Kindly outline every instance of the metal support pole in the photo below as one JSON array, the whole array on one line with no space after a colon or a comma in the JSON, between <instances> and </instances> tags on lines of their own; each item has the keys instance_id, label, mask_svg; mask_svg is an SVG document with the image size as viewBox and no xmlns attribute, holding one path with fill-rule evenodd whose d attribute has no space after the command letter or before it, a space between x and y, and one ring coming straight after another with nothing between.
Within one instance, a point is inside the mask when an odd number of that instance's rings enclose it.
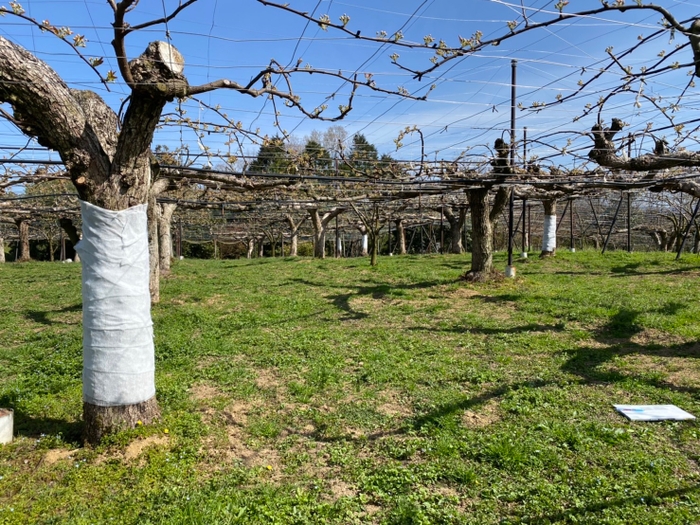
<instances>
[{"instance_id":1,"label":"metal support pole","mask_svg":"<svg viewBox=\"0 0 700 525\"><path fill-rule=\"evenodd\" d=\"M387 222L388 226L388 240L387 244L388 248L388 255L392 255L393 253L391 247L392 249L392 236L391 225L392 221L391 220L391 216L389 216L389 218Z\"/></svg>"},{"instance_id":2,"label":"metal support pole","mask_svg":"<svg viewBox=\"0 0 700 525\"><path fill-rule=\"evenodd\" d=\"M511 82L511 109L510 152L510 168L509 173L513 174L515 171L515 158L516 136L515 125L516 127L516 99L517 95L516 84L517 60L511 60L511 71L512 75ZM506 277L515 277L515 269L513 266L513 258L512 254L513 250L514 220L514 188L511 187L510 192L509 206L508 239L507 251L508 253L508 259L506 271Z\"/></svg>"},{"instance_id":3,"label":"metal support pole","mask_svg":"<svg viewBox=\"0 0 700 525\"><path fill-rule=\"evenodd\" d=\"M509 204L509 213L508 236L508 266L510 269L513 265L513 246L514 224L514 193L513 188L511 188Z\"/></svg>"},{"instance_id":4,"label":"metal support pole","mask_svg":"<svg viewBox=\"0 0 700 525\"><path fill-rule=\"evenodd\" d=\"M178 258L182 257L182 248L183 234L182 219L180 219L179 221L179 225L178 246Z\"/></svg>"},{"instance_id":5,"label":"metal support pole","mask_svg":"<svg viewBox=\"0 0 700 525\"><path fill-rule=\"evenodd\" d=\"M511 87L511 111L510 150L510 160L511 174L514 169L515 161L515 148L516 136L515 132L516 118L516 99L517 95L516 90L516 82L517 60L512 60L511 63L512 72Z\"/></svg>"},{"instance_id":6,"label":"metal support pole","mask_svg":"<svg viewBox=\"0 0 700 525\"><path fill-rule=\"evenodd\" d=\"M566 213L569 208L570 202L571 201L567 199L566 204L561 216L558 221L556 229L556 233L558 233L559 229L560 226L566 216Z\"/></svg>"},{"instance_id":7,"label":"metal support pole","mask_svg":"<svg viewBox=\"0 0 700 525\"><path fill-rule=\"evenodd\" d=\"M627 251L631 253L632 249L631 230L631 193L628 192L627 195Z\"/></svg>"},{"instance_id":8,"label":"metal support pole","mask_svg":"<svg viewBox=\"0 0 700 525\"><path fill-rule=\"evenodd\" d=\"M570 251L573 252L575 251L574 238L574 200L570 200L570 205L569 215L570 221Z\"/></svg>"},{"instance_id":9,"label":"metal support pole","mask_svg":"<svg viewBox=\"0 0 700 525\"><path fill-rule=\"evenodd\" d=\"M527 255L527 246L526 219L527 205L527 201L525 198L522 202L522 214L521 219L522 227L521 250L522 250L521 257L526 259Z\"/></svg>"},{"instance_id":10,"label":"metal support pole","mask_svg":"<svg viewBox=\"0 0 700 525\"><path fill-rule=\"evenodd\" d=\"M604 244L602 251L603 255L605 253L609 241L617 219L622 203L624 199L624 196L621 197L612 220L609 231Z\"/></svg>"},{"instance_id":11,"label":"metal support pole","mask_svg":"<svg viewBox=\"0 0 700 525\"><path fill-rule=\"evenodd\" d=\"M531 211L532 207L528 205L527 210L527 219L528 223L527 230L528 228L527 241L527 252L531 251L531 244L532 240L531 231Z\"/></svg>"},{"instance_id":12,"label":"metal support pole","mask_svg":"<svg viewBox=\"0 0 700 525\"><path fill-rule=\"evenodd\" d=\"M440 253L444 253L444 203L441 207L440 229L441 235Z\"/></svg>"},{"instance_id":13,"label":"metal support pole","mask_svg":"<svg viewBox=\"0 0 700 525\"><path fill-rule=\"evenodd\" d=\"M682 252L690 230L693 223L700 209L700 198L698 201L691 217L689 221L676 257L677 261L680 257Z\"/></svg>"}]
</instances>

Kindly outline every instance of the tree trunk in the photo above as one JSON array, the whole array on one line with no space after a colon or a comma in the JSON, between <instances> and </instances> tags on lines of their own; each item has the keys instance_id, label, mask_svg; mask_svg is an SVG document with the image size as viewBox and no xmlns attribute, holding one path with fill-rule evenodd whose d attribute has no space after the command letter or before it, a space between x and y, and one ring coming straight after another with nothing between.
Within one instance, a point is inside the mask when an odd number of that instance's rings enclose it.
<instances>
[{"instance_id":1,"label":"tree trunk","mask_svg":"<svg viewBox=\"0 0 700 525\"><path fill-rule=\"evenodd\" d=\"M291 235L290 246L290 257L297 257L298 255L298 231L294 231Z\"/></svg>"},{"instance_id":2,"label":"tree trunk","mask_svg":"<svg viewBox=\"0 0 700 525\"><path fill-rule=\"evenodd\" d=\"M489 278L493 272L493 244L492 225L489 212L489 190L485 188L466 191L470 209L472 222L472 255L471 268L465 277L469 280L484 280Z\"/></svg>"},{"instance_id":3,"label":"tree trunk","mask_svg":"<svg viewBox=\"0 0 700 525\"><path fill-rule=\"evenodd\" d=\"M17 260L19 262L26 262L30 260L29 222L25 219L17 219L16 223L18 230L18 236L19 250Z\"/></svg>"},{"instance_id":4,"label":"tree trunk","mask_svg":"<svg viewBox=\"0 0 700 525\"><path fill-rule=\"evenodd\" d=\"M403 255L407 254L406 243L406 239L404 223L403 218L399 218L394 220L396 227L396 232L398 244L398 254Z\"/></svg>"},{"instance_id":5,"label":"tree trunk","mask_svg":"<svg viewBox=\"0 0 700 525\"><path fill-rule=\"evenodd\" d=\"M252 259L255 247L255 241L253 238L249 238L247 242L247 259Z\"/></svg>"},{"instance_id":6,"label":"tree trunk","mask_svg":"<svg viewBox=\"0 0 700 525\"><path fill-rule=\"evenodd\" d=\"M5 253L5 249L4 238L0 236L0 264L6 262Z\"/></svg>"},{"instance_id":7,"label":"tree trunk","mask_svg":"<svg viewBox=\"0 0 700 525\"><path fill-rule=\"evenodd\" d=\"M294 257L298 256L298 237L299 231L306 218L302 218L299 222L295 222L293 215L286 215L285 218L290 228L290 257Z\"/></svg>"},{"instance_id":8,"label":"tree trunk","mask_svg":"<svg viewBox=\"0 0 700 525\"><path fill-rule=\"evenodd\" d=\"M461 254L464 250L462 243L462 229L466 221L466 207L460 207L457 215L450 209L446 207L442 207L442 212L447 219L450 226L450 253L457 254Z\"/></svg>"},{"instance_id":9,"label":"tree trunk","mask_svg":"<svg viewBox=\"0 0 700 525\"><path fill-rule=\"evenodd\" d=\"M131 94L122 120L96 93L68 88L58 74L28 51L0 36L0 102L10 103L18 126L28 136L35 137L39 144L58 152L82 200L84 238L79 244L83 267L83 390L86 439L95 443L106 433L150 422L159 413L155 398L153 337L149 297L149 270L146 207L151 180L151 143L165 103L187 93L187 81L181 73L184 63L176 49L164 42L152 42L143 54L129 64ZM138 328L130 328L134 318L138 316ZM115 328L108 330L105 323Z\"/></svg>"},{"instance_id":10,"label":"tree trunk","mask_svg":"<svg viewBox=\"0 0 700 525\"><path fill-rule=\"evenodd\" d=\"M50 262L54 262L55 260L54 253L55 249L55 245L53 241L53 238L50 233L47 237L48 246L49 252L49 258Z\"/></svg>"},{"instance_id":11,"label":"tree trunk","mask_svg":"<svg viewBox=\"0 0 700 525\"><path fill-rule=\"evenodd\" d=\"M160 219L160 208L157 203L155 197L149 198L147 213L148 225L149 270L149 291L152 305L159 303L160 272L159 251L159 242L158 227Z\"/></svg>"},{"instance_id":12,"label":"tree trunk","mask_svg":"<svg viewBox=\"0 0 700 525\"><path fill-rule=\"evenodd\" d=\"M336 258L341 258L343 255L343 246L342 237L338 236L336 244Z\"/></svg>"},{"instance_id":13,"label":"tree trunk","mask_svg":"<svg viewBox=\"0 0 700 525\"><path fill-rule=\"evenodd\" d=\"M326 230L325 225L317 209L310 209L309 214L311 219L313 230L314 256L316 258L325 258L325 238Z\"/></svg>"},{"instance_id":14,"label":"tree trunk","mask_svg":"<svg viewBox=\"0 0 700 525\"><path fill-rule=\"evenodd\" d=\"M172 257L172 230L171 226L173 214L177 207L176 203L165 203L158 205L160 209L158 224L159 247L158 245L159 254L160 274L165 275L170 273Z\"/></svg>"},{"instance_id":15,"label":"tree trunk","mask_svg":"<svg viewBox=\"0 0 700 525\"><path fill-rule=\"evenodd\" d=\"M557 244L556 239L557 217L557 201L553 199L543 201L544 211L543 240L542 238L542 251L539 257L547 257L554 256L556 252L556 248Z\"/></svg>"}]
</instances>

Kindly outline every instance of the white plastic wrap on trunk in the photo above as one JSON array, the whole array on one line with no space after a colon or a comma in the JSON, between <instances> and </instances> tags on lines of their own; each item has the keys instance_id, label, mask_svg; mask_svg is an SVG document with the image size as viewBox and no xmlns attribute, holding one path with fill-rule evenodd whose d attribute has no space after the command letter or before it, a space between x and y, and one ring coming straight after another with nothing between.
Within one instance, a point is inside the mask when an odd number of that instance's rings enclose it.
<instances>
[{"instance_id":1,"label":"white plastic wrap on trunk","mask_svg":"<svg viewBox=\"0 0 700 525\"><path fill-rule=\"evenodd\" d=\"M363 253L367 253L368 251L368 236L367 234L363 234L362 237L362 251Z\"/></svg>"},{"instance_id":2,"label":"white plastic wrap on trunk","mask_svg":"<svg viewBox=\"0 0 700 525\"><path fill-rule=\"evenodd\" d=\"M85 402L100 406L116 406L140 403L155 396L153 330L150 310L149 279L149 259L147 225L147 205L141 205L121 211L106 210L81 201L83 239L75 247L82 261L83 331L83 398Z\"/></svg>"},{"instance_id":3,"label":"white plastic wrap on trunk","mask_svg":"<svg viewBox=\"0 0 700 525\"><path fill-rule=\"evenodd\" d=\"M554 252L556 249L556 239L557 219L556 215L544 215L544 230L542 244L542 252Z\"/></svg>"}]
</instances>

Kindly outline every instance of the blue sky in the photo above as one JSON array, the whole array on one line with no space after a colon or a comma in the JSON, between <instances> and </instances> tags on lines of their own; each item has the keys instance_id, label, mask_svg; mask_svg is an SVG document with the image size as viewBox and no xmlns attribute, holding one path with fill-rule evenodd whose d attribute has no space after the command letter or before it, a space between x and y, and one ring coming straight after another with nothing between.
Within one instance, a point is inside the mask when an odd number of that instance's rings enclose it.
<instances>
[{"instance_id":1,"label":"blue sky","mask_svg":"<svg viewBox=\"0 0 700 525\"><path fill-rule=\"evenodd\" d=\"M185 72L192 85L225 77L244 83L273 58L284 64L294 64L299 58L313 67L373 74L377 83L392 90L401 85L411 92L423 93L433 82L437 86L426 102L409 101L364 89L358 92L354 110L341 123L350 135L360 131L384 153L411 160L419 153L415 141L406 138L404 148L396 153L393 141L403 127L418 125L427 137L427 150L432 158L452 158L469 146L481 152L509 127L511 59L518 59L518 98L527 107L534 101L552 102L558 94L567 95L606 57L605 49L610 45L617 52L635 43L638 35L658 29L659 14L629 13L566 22L511 39L467 58L450 62L419 83L393 65L388 55L400 53L400 62L413 67L429 67L430 51L399 49L350 38L332 29L326 31L294 15L248 0L200 0L168 24L130 35L126 44L130 59L139 55L150 40L165 40L167 28L172 42L186 58ZM389 35L401 28L406 41L422 41L427 34L456 46L459 35L468 37L479 29L485 38L507 33L507 22L522 20L521 3L496 0L344 0L290 0L291 7L318 15L327 14L336 22L343 13L350 17L349 28L370 36L384 29ZM25 0L22 4L29 15L87 36L86 55L106 57L101 72L117 68L111 47L111 9L105 0ZM116 110L128 92L119 79L108 94L93 72L80 62L69 47L18 19L7 16L0 19L0 34L30 49L57 70L72 88L96 90ZM573 137L572 148L588 146L588 139L576 139L576 133L589 130L596 116L572 122L586 104L620 81L619 71L601 77L585 96L537 113L518 112L518 127L527 126L529 139L556 131L570 131L574 134L557 136L558 145ZM219 90L200 97L205 104L220 106L232 119L271 135L275 134L273 105L268 101ZM294 78L294 89L310 109L323 102L330 93L339 93L329 103L329 113L342 103L347 90L334 81L306 75ZM602 117L607 121L618 116L640 130L650 121L660 123L658 111L647 103L636 109L634 93L612 99ZM304 118L298 111L278 105L282 127L299 138L332 125ZM646 83L646 92L667 97L678 96L688 81L684 71L670 73ZM127 19L132 24L162 16L164 5L168 12L178 4L175 0L141 1ZM153 143L176 147L182 140L198 153L197 138L190 130L169 126L159 131ZM650 61L664 47L668 53L675 46L665 36L647 45L626 62L637 68ZM700 14L700 0L659 2L682 20ZM553 0L524 0L527 12L532 19L556 16ZM27 142L7 123L0 124L0 157L12 153L1 146L15 147ZM185 106L189 118L203 122L216 122L216 115L190 100ZM689 89L684 98L681 118L698 118L697 88ZM599 0L571 0L565 11L589 9L600 5ZM214 150L227 149L221 136L209 133L201 139ZM553 150L533 144L529 149L543 157ZM682 62L693 60L687 48L678 58ZM257 148L246 144L243 151L253 154ZM576 163L571 157L556 162Z\"/></svg>"}]
</instances>

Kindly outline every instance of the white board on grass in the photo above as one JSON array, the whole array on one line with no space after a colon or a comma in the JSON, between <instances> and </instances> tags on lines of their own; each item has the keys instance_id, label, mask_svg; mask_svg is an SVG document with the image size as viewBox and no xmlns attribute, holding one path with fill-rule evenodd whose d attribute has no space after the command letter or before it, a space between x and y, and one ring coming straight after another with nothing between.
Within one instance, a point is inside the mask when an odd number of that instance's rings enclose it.
<instances>
[{"instance_id":1,"label":"white board on grass","mask_svg":"<svg viewBox=\"0 0 700 525\"><path fill-rule=\"evenodd\" d=\"M633 421L650 421L673 420L690 420L697 419L693 415L685 411L674 405L613 405L616 410L628 418Z\"/></svg>"}]
</instances>

